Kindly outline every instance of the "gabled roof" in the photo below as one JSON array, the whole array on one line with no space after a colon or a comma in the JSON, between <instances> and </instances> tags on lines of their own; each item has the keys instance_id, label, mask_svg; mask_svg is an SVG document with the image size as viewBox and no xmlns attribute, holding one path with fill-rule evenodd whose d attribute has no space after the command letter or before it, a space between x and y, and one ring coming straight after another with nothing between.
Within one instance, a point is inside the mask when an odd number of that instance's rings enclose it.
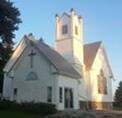
<instances>
[{"instance_id":1,"label":"gabled roof","mask_svg":"<svg viewBox=\"0 0 122 118\"><path fill-rule=\"evenodd\" d=\"M81 76L73 67L70 63L66 60L57 52L42 41L40 41L36 40L31 37L27 36L26 35L18 46L10 59L6 65L4 69L4 72L9 72L10 70L16 62L21 55L26 46L26 42L28 42L25 40L31 40L33 42L33 46L39 50L41 54L42 53L51 63L56 68L57 72L58 73L64 75L69 76L73 78L81 78Z\"/></svg>"},{"instance_id":2,"label":"gabled roof","mask_svg":"<svg viewBox=\"0 0 122 118\"><path fill-rule=\"evenodd\" d=\"M68 76L75 78L81 78L81 76L73 67L69 62L62 57L59 53L49 46L43 42L41 41L36 41L34 42L35 46L39 49L39 51L45 55L46 58L47 56L47 58L54 66L59 74L65 75Z\"/></svg>"},{"instance_id":3,"label":"gabled roof","mask_svg":"<svg viewBox=\"0 0 122 118\"><path fill-rule=\"evenodd\" d=\"M18 45L15 50L13 54L9 60L8 61L3 70L5 72L9 72L13 66L17 61L18 59L21 55L26 47L26 44L24 38L23 38Z\"/></svg>"},{"instance_id":4,"label":"gabled roof","mask_svg":"<svg viewBox=\"0 0 122 118\"><path fill-rule=\"evenodd\" d=\"M84 46L84 62L87 68L91 68L92 65L96 56L98 50L102 42L100 41L98 42L97 42L86 44Z\"/></svg>"}]
</instances>

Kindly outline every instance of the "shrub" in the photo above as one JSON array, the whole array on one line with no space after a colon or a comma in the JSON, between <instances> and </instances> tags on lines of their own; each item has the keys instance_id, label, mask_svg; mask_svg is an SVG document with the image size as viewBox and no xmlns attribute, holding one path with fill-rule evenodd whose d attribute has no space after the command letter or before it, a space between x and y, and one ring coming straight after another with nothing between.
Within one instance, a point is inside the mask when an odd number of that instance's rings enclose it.
<instances>
[{"instance_id":1,"label":"shrub","mask_svg":"<svg viewBox=\"0 0 122 118\"><path fill-rule=\"evenodd\" d=\"M57 111L54 104L42 103L27 102L26 102L22 103L21 104L21 109L24 111L35 114L40 114L45 115L57 113L55 112Z\"/></svg>"},{"instance_id":2,"label":"shrub","mask_svg":"<svg viewBox=\"0 0 122 118\"><path fill-rule=\"evenodd\" d=\"M122 110L122 104L121 106L122 103L120 102L113 102L113 109L116 110Z\"/></svg>"},{"instance_id":3,"label":"shrub","mask_svg":"<svg viewBox=\"0 0 122 118\"><path fill-rule=\"evenodd\" d=\"M0 101L0 110L7 110L11 108L12 106L12 102L8 101Z\"/></svg>"},{"instance_id":4,"label":"shrub","mask_svg":"<svg viewBox=\"0 0 122 118\"><path fill-rule=\"evenodd\" d=\"M15 102L7 101L0 101L0 110L9 110L20 111L33 114L38 114L45 115L57 113L55 112L57 111L55 105L54 104L42 103L28 102L24 102L20 104Z\"/></svg>"},{"instance_id":5,"label":"shrub","mask_svg":"<svg viewBox=\"0 0 122 118\"><path fill-rule=\"evenodd\" d=\"M120 81L119 85L115 92L114 101L114 102L113 106L118 108L122 109L122 81Z\"/></svg>"}]
</instances>

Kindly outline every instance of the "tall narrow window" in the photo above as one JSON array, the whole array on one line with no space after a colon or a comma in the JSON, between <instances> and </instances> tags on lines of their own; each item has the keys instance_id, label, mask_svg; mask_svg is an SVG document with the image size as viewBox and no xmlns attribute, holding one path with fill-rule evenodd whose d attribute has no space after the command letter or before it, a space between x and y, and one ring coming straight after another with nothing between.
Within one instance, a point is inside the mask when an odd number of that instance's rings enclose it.
<instances>
[{"instance_id":1,"label":"tall narrow window","mask_svg":"<svg viewBox=\"0 0 122 118\"><path fill-rule=\"evenodd\" d=\"M78 28L79 27L75 26L75 34L78 35Z\"/></svg>"},{"instance_id":2,"label":"tall narrow window","mask_svg":"<svg viewBox=\"0 0 122 118\"><path fill-rule=\"evenodd\" d=\"M106 77L103 78L104 90L104 94L107 94L107 82Z\"/></svg>"},{"instance_id":3,"label":"tall narrow window","mask_svg":"<svg viewBox=\"0 0 122 118\"><path fill-rule=\"evenodd\" d=\"M14 88L13 93L13 98L16 102L17 99L17 96L18 92L17 88Z\"/></svg>"},{"instance_id":4,"label":"tall narrow window","mask_svg":"<svg viewBox=\"0 0 122 118\"><path fill-rule=\"evenodd\" d=\"M105 75L104 77L104 73L103 70L100 70L100 74L96 77L98 77L98 93L101 94L107 94L107 81Z\"/></svg>"},{"instance_id":5,"label":"tall narrow window","mask_svg":"<svg viewBox=\"0 0 122 118\"><path fill-rule=\"evenodd\" d=\"M50 85L47 89L47 102L52 102L52 87Z\"/></svg>"},{"instance_id":6,"label":"tall narrow window","mask_svg":"<svg viewBox=\"0 0 122 118\"><path fill-rule=\"evenodd\" d=\"M63 25L62 28L62 34L67 34L68 30L68 26L67 25Z\"/></svg>"},{"instance_id":7,"label":"tall narrow window","mask_svg":"<svg viewBox=\"0 0 122 118\"><path fill-rule=\"evenodd\" d=\"M14 88L14 96L17 96L17 88Z\"/></svg>"},{"instance_id":8,"label":"tall narrow window","mask_svg":"<svg viewBox=\"0 0 122 118\"><path fill-rule=\"evenodd\" d=\"M63 95L62 97L63 93L62 88L61 86L59 89L59 102L62 103L62 99Z\"/></svg>"}]
</instances>

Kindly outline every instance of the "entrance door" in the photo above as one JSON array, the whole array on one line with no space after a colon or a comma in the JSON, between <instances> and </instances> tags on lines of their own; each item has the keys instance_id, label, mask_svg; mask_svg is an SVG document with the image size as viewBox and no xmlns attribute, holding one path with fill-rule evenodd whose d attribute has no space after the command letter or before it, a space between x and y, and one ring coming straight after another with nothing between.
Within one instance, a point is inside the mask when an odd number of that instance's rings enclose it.
<instances>
[{"instance_id":1,"label":"entrance door","mask_svg":"<svg viewBox=\"0 0 122 118\"><path fill-rule=\"evenodd\" d=\"M64 104L65 108L73 108L73 90L70 88L65 88L64 91L64 97L65 101L64 99Z\"/></svg>"}]
</instances>

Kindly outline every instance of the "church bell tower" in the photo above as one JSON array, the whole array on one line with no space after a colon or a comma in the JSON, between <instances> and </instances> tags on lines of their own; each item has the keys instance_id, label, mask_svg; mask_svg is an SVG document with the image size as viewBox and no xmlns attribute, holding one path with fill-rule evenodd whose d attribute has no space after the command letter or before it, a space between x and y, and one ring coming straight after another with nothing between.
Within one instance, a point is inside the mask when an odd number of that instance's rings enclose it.
<instances>
[{"instance_id":1,"label":"church bell tower","mask_svg":"<svg viewBox=\"0 0 122 118\"><path fill-rule=\"evenodd\" d=\"M83 59L83 55L84 57L83 52L83 21L82 17L77 15L76 11L73 9L71 9L70 14L65 13L65 12L60 16L56 15L56 50L65 58L71 63L77 65L82 65L82 67L84 62Z\"/></svg>"}]
</instances>

